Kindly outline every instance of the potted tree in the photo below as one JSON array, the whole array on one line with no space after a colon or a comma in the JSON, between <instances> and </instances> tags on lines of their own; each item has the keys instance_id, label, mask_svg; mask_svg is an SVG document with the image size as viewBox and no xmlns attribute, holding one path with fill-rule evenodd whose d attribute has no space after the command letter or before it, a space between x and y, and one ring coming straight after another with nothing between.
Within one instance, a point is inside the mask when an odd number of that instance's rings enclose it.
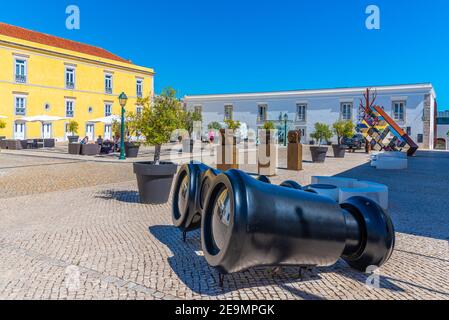
<instances>
[{"instance_id":1,"label":"potted tree","mask_svg":"<svg viewBox=\"0 0 449 320\"><path fill-rule=\"evenodd\" d=\"M333 135L329 125L322 123L315 123L315 131L310 136L318 143L318 146L310 146L310 149L312 157L312 161L316 163L324 163L328 149L328 146L322 146L323 142L327 142Z\"/></svg>"},{"instance_id":2,"label":"potted tree","mask_svg":"<svg viewBox=\"0 0 449 320\"><path fill-rule=\"evenodd\" d=\"M344 158L345 156L346 149L347 147L343 144L342 143L342 139L345 138L350 138L353 136L354 132L354 123L351 121L345 121L341 120L336 122L333 125L333 130L335 134L337 137L337 144L333 144L332 146L335 159L336 158Z\"/></svg>"},{"instance_id":3,"label":"potted tree","mask_svg":"<svg viewBox=\"0 0 449 320\"><path fill-rule=\"evenodd\" d=\"M137 158L140 147L140 142L132 139L136 139L139 132L141 118L140 114L132 112L128 112L126 116L125 128L126 128L127 135L125 143L125 153L127 158Z\"/></svg>"},{"instance_id":4,"label":"potted tree","mask_svg":"<svg viewBox=\"0 0 449 320\"><path fill-rule=\"evenodd\" d=\"M77 143L79 140L79 136L77 135L78 133L79 125L75 120L71 120L68 124L68 131L70 134L67 138L70 144L71 143Z\"/></svg>"},{"instance_id":5,"label":"potted tree","mask_svg":"<svg viewBox=\"0 0 449 320\"><path fill-rule=\"evenodd\" d=\"M186 111L183 118L184 126L185 130L189 133L187 138L182 140L183 148L183 152L192 153L193 151L194 143L193 134L195 127L195 123L200 122L202 121L202 117L201 113L194 111Z\"/></svg>"},{"instance_id":6,"label":"potted tree","mask_svg":"<svg viewBox=\"0 0 449 320\"><path fill-rule=\"evenodd\" d=\"M139 129L142 135L146 139L144 143L155 147L154 156L154 160L147 162L138 162L134 163L134 173L136 174L141 202L147 204L162 204L168 201L174 176L177 170L177 165L171 162L164 162L160 161L162 145L169 142L172 132L181 127L183 116L183 112L180 101L176 97L176 90L169 88L163 90L162 94L152 99L148 97L141 102L143 107Z\"/></svg>"}]
</instances>

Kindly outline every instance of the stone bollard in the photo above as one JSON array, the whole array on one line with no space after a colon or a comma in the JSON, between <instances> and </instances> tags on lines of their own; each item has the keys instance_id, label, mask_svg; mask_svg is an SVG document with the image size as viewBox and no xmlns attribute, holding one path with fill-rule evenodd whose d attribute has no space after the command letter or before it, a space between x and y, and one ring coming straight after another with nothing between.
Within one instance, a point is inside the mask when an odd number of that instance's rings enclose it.
<instances>
[{"instance_id":1,"label":"stone bollard","mask_svg":"<svg viewBox=\"0 0 449 320\"><path fill-rule=\"evenodd\" d=\"M258 171L259 175L272 176L277 175L278 156L277 131L278 130L259 130L259 139L260 143L258 149Z\"/></svg>"}]
</instances>

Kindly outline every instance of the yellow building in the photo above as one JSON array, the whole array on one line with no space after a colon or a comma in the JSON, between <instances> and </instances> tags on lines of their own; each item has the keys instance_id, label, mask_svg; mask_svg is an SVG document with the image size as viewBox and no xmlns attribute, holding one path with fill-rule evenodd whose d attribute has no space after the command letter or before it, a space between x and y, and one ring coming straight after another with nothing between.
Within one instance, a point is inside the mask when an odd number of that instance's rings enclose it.
<instances>
[{"instance_id":1,"label":"yellow building","mask_svg":"<svg viewBox=\"0 0 449 320\"><path fill-rule=\"evenodd\" d=\"M79 124L78 136L88 136L92 139L100 135L106 138L111 138L111 126L90 121L110 115L120 115L121 108L118 102L118 95L123 91L130 97L125 110L138 112L137 97L153 94L153 83L154 71L149 68L138 66L103 49L96 47L0 23L0 115L7 124L5 129L0 129L0 136L5 136L9 139L22 139L46 137L64 141L69 133L67 129L68 122L73 119ZM68 119L47 123L24 122L21 118L42 115L62 117Z\"/></svg>"}]
</instances>

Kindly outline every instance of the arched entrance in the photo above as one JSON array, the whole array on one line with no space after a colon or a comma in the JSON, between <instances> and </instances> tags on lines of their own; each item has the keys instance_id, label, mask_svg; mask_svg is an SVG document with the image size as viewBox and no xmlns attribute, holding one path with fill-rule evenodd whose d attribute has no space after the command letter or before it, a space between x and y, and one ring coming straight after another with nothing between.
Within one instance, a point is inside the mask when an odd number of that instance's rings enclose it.
<instances>
[{"instance_id":1,"label":"arched entrance","mask_svg":"<svg viewBox=\"0 0 449 320\"><path fill-rule=\"evenodd\" d=\"M436 142L435 149L440 150L446 150L448 149L447 140L443 138L437 138Z\"/></svg>"}]
</instances>

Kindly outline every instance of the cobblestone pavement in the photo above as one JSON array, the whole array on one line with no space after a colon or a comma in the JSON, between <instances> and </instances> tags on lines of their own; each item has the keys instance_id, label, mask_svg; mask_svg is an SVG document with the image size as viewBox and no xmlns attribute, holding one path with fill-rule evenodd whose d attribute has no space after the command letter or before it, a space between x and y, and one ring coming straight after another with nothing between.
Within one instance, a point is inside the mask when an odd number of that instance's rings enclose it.
<instances>
[{"instance_id":1,"label":"cobblestone pavement","mask_svg":"<svg viewBox=\"0 0 449 320\"><path fill-rule=\"evenodd\" d=\"M131 164L105 163L4 155L0 155L0 299L253 299L449 299L449 220L447 191L449 186L449 179L443 171L437 175L441 164L449 165L449 158L426 153L410 161L410 169L402 172L377 173L366 164L367 155L350 153L344 160L330 158L322 165L305 162L305 171L294 174L281 169L273 183L292 178L304 184L309 183L311 174L355 176L389 183L391 190L391 214L398 231L396 248L390 261L378 271L380 288L368 287L365 282L372 282L370 275L355 272L342 261L331 267L319 268L302 280L297 277L297 270L286 267L281 274L272 274L268 268L256 268L226 277L224 288L219 287L216 271L209 267L200 252L199 232L190 233L186 244L182 243L180 232L171 226L171 204L155 206L140 204ZM424 170L431 172L425 177ZM281 168L285 157L281 157Z\"/></svg>"}]
</instances>

